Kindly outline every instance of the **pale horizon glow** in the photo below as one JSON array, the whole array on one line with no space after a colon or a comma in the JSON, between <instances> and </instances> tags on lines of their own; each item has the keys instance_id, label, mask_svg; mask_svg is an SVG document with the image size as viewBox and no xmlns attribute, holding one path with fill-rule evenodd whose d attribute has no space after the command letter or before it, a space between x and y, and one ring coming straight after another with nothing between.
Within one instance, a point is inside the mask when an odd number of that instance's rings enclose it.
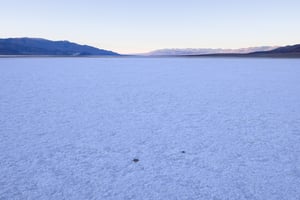
<instances>
[{"instance_id":1,"label":"pale horizon glow","mask_svg":"<svg viewBox=\"0 0 300 200\"><path fill-rule=\"evenodd\" d=\"M163 1L154 0L150 1L136 0L127 1L115 0L108 1L104 0L75 1L61 0L44 1L32 0L22 1L12 0L8 1L0 0L1 5L0 20L1 29L0 38L19 37L28 37L43 38L53 40L67 40L81 44L85 44L125 54L147 52L158 49L173 48L218 48L233 49L260 46L280 46L300 43L300 26L298 26L300 1L294 0L281 1L277 0L271 1L261 1L257 0L249 1L230 0L221 2L216 0L207 1L203 0L174 1L168 0Z\"/></svg>"}]
</instances>

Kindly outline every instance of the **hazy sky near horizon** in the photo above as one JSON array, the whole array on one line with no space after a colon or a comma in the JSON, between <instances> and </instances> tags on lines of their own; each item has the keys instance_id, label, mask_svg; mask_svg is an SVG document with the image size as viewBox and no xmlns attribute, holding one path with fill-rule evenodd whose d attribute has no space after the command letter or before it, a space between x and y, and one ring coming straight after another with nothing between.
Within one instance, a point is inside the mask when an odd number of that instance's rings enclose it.
<instances>
[{"instance_id":1,"label":"hazy sky near horizon","mask_svg":"<svg viewBox=\"0 0 300 200\"><path fill-rule=\"evenodd\" d=\"M16 0L0 0L1 9L0 16L0 38L15 37L36 37L54 40L68 40L82 44L92 45L100 48L112 50L121 53L133 53L144 52L164 48L235 48L270 45L284 45L300 43L300 28L299 24L300 16L300 0L254 0L250 1L232 0L150 0L85 0L28 0L24 1Z\"/></svg>"}]
</instances>

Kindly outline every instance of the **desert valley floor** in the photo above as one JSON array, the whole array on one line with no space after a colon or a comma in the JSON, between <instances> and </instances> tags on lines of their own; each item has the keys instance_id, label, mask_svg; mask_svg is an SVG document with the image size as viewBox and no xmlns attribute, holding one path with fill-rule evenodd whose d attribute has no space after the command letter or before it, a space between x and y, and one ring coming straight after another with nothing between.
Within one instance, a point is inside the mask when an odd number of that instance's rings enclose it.
<instances>
[{"instance_id":1,"label":"desert valley floor","mask_svg":"<svg viewBox=\"0 0 300 200\"><path fill-rule=\"evenodd\" d=\"M0 199L102 199L114 200L129 199L175 199L186 200L190 199L221 200L225 199L238 200L248 199L267 200L300 200L300 59L171 58L0 58Z\"/></svg>"}]
</instances>

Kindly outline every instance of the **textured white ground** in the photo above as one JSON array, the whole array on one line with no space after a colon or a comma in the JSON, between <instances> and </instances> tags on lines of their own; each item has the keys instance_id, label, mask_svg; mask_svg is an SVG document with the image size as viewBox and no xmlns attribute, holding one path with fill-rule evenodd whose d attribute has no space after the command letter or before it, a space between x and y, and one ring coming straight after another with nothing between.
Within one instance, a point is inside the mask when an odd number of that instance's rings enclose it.
<instances>
[{"instance_id":1,"label":"textured white ground","mask_svg":"<svg viewBox=\"0 0 300 200\"><path fill-rule=\"evenodd\" d=\"M79 199L120 200L124 199L183 200L193 199L234 200L252 199L263 200L300 200L300 59L203 59L167 58L159 59L117 58L38 58L5 58L0 60L0 200L49 199ZM135 157L140 162L132 162Z\"/></svg>"}]
</instances>

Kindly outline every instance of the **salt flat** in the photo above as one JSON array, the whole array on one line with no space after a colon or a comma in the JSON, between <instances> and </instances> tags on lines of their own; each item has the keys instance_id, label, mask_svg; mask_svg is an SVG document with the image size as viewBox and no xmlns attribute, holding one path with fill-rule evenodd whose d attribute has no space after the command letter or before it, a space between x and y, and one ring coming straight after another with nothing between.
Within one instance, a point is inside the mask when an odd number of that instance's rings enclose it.
<instances>
[{"instance_id":1,"label":"salt flat","mask_svg":"<svg viewBox=\"0 0 300 200\"><path fill-rule=\"evenodd\" d=\"M221 199L295 200L300 198L300 59L257 59L165 58L1 58L0 63L0 199L106 199L110 200L127 199L187 199Z\"/></svg>"}]
</instances>

